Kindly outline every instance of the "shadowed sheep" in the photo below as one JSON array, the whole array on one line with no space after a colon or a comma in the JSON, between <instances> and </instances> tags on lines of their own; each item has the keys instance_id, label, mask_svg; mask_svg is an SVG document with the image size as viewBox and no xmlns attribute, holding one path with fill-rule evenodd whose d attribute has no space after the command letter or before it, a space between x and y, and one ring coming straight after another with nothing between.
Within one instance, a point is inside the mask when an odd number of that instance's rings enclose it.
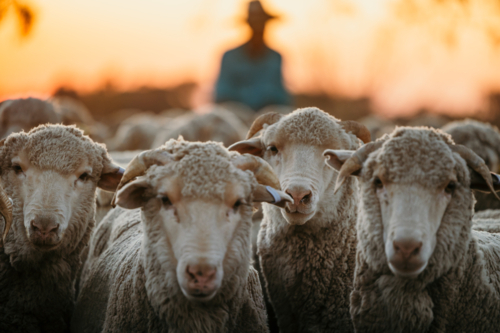
<instances>
[{"instance_id":1,"label":"shadowed sheep","mask_svg":"<svg viewBox=\"0 0 500 333\"><path fill-rule=\"evenodd\" d=\"M153 149L163 145L168 139L175 139L181 136L186 140L191 141L211 141L222 142L226 147L244 138L244 134L248 128L237 116L230 111L220 106L215 106L211 111L205 114L201 114L188 118L184 118L184 121L176 124L163 131L159 131L151 147Z\"/></svg>"},{"instance_id":2,"label":"shadowed sheep","mask_svg":"<svg viewBox=\"0 0 500 333\"><path fill-rule=\"evenodd\" d=\"M80 265L80 253L87 244L94 224L96 186L109 190L114 190L121 178L122 170L111 162L104 147L92 141L76 128L58 125L38 126L27 133L11 134L2 144L0 151L0 166L2 186L13 201L12 225L5 239L4 247L0 252L0 332L68 332L74 299L74 280Z\"/></svg>"},{"instance_id":3,"label":"shadowed sheep","mask_svg":"<svg viewBox=\"0 0 500 333\"><path fill-rule=\"evenodd\" d=\"M324 164L323 152L327 147L339 149L355 149L360 146L360 137L366 142L370 141L370 134L367 128L353 121L341 121L316 108L303 108L284 116L278 113L268 113L256 119L247 135L247 140L236 143L228 149L263 157L272 167L279 178L281 188L295 200L282 208L263 204L264 215L257 244L261 268L268 294L278 321L280 332L353 332L349 312L349 297L352 287L356 241L355 224L358 195L356 179L349 179L344 188L337 193L333 193L337 173Z\"/></svg>"},{"instance_id":4,"label":"shadowed sheep","mask_svg":"<svg viewBox=\"0 0 500 333\"><path fill-rule=\"evenodd\" d=\"M56 107L51 102L45 101L35 98L28 98L24 99L5 100L0 105L0 139L2 139L13 133L20 132L23 130L26 132L39 125L50 123L55 124L61 122L61 118Z\"/></svg>"},{"instance_id":5,"label":"shadowed sheep","mask_svg":"<svg viewBox=\"0 0 500 333\"><path fill-rule=\"evenodd\" d=\"M358 239L354 288L351 297L351 313L356 332L479 332L497 332L500 326L500 235L471 230L474 200L471 189L500 188L497 176L492 177L484 161L468 148L454 144L450 136L440 131L427 128L401 128L388 135L355 151L327 150L328 164L339 171L337 189L352 175L359 176L361 197L357 223Z\"/></svg>"},{"instance_id":6,"label":"shadowed sheep","mask_svg":"<svg viewBox=\"0 0 500 333\"><path fill-rule=\"evenodd\" d=\"M117 192L116 203L119 207L112 210L100 224L92 238L89 254L82 277L82 286L72 323L72 332L268 332L262 292L257 273L250 265L250 237L252 202L268 201L282 204L292 199L282 192L269 188L280 186L268 163L256 157L229 152L221 145L213 142L205 143L170 140L158 149L141 153L128 166Z\"/></svg>"},{"instance_id":7,"label":"shadowed sheep","mask_svg":"<svg viewBox=\"0 0 500 333\"><path fill-rule=\"evenodd\" d=\"M486 123L470 119L451 122L441 129L451 135L455 143L463 145L474 151L477 155L483 159L491 171L498 173L500 164L500 133L496 127ZM475 191L474 194L476 199L475 210L480 211L490 209L500 209L500 203L492 194L479 192Z\"/></svg>"}]
</instances>

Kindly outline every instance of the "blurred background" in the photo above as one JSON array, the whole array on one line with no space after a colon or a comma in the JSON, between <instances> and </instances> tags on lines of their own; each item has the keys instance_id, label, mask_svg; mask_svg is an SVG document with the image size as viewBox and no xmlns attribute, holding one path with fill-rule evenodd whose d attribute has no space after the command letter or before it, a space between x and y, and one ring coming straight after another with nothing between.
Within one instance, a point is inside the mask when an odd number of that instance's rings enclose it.
<instances>
[{"instance_id":1,"label":"blurred background","mask_svg":"<svg viewBox=\"0 0 500 333\"><path fill-rule=\"evenodd\" d=\"M265 34L266 45L282 54L284 84L292 97L292 107L316 106L342 119L359 119L373 115L379 119L406 124L421 116L427 119L416 123L438 122L467 116L498 124L500 120L500 0L261 0L265 10L280 17L269 21ZM238 0L131 1L105 0L28 0L24 1L0 0L0 100L31 96L46 98L56 95L69 96L82 102L94 119L111 127L110 137L114 134L118 122L133 114L146 111L158 114L166 110L193 110L197 113L207 113L214 101L214 89L224 52L245 42L252 33L246 23L248 1Z\"/></svg>"}]
</instances>

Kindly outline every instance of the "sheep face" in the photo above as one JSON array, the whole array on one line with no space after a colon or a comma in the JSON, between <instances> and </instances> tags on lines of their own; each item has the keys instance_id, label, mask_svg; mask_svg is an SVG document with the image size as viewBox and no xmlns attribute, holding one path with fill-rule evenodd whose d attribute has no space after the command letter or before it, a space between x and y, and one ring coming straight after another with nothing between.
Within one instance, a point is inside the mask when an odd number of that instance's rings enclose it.
<instances>
[{"instance_id":1,"label":"sheep face","mask_svg":"<svg viewBox=\"0 0 500 333\"><path fill-rule=\"evenodd\" d=\"M85 161L72 172L68 174L62 174L53 170L43 170L31 164L25 151L22 151L11 159L12 168L9 172L9 178L16 191L16 198L22 202L24 219L24 227L29 240L37 249L45 251L54 249L61 244L66 231L73 220L74 213L86 208L80 206L80 202L92 202L96 187L96 181L91 179L92 167L89 162Z\"/></svg>"},{"instance_id":2,"label":"sheep face","mask_svg":"<svg viewBox=\"0 0 500 333\"><path fill-rule=\"evenodd\" d=\"M383 237L388 266L395 275L403 277L415 277L424 270L436 246L436 235L446 209L450 201L456 182L456 176L452 173L451 179L447 179L433 187L427 187L416 184L384 182L376 173L372 178L374 190L380 206L383 229Z\"/></svg>"},{"instance_id":3,"label":"sheep face","mask_svg":"<svg viewBox=\"0 0 500 333\"><path fill-rule=\"evenodd\" d=\"M76 128L57 125L37 127L28 133L11 134L3 143L0 152L2 182L5 186L8 194L13 200L13 232L9 233L8 238L19 247L42 252L71 250L78 244L94 218L95 206L95 194L97 186L109 190L115 189L121 178L122 170L108 158L105 148L95 143Z\"/></svg>"},{"instance_id":4,"label":"sheep face","mask_svg":"<svg viewBox=\"0 0 500 333\"><path fill-rule=\"evenodd\" d=\"M325 146L318 146L301 143L292 143L287 141L285 133L278 132L266 136L263 142L266 148L263 157L273 168L276 174L279 178L282 189L293 198L293 203L287 203L285 208L280 211L288 223L295 225L303 225L313 217L321 204L320 199L325 197L325 190L327 190L329 185L335 178L335 172L324 165L322 156Z\"/></svg>"},{"instance_id":5,"label":"sheep face","mask_svg":"<svg viewBox=\"0 0 500 333\"><path fill-rule=\"evenodd\" d=\"M164 265L166 271L173 270L181 291L189 300L205 302L211 300L224 282L224 277L233 275L237 266L241 267L248 266L249 250L249 237L242 237L241 231L245 230L249 233L252 210L251 203L251 189L248 178L246 183L231 181L232 177L228 175L229 181L218 188L219 195L195 197L182 193L186 186L181 177L175 175L165 176L150 180L142 178L128 184L119 191L117 197L117 204L125 208L134 208L143 207L143 219L147 236L154 245L151 250L156 252L158 257L171 258ZM244 251L241 251L241 241L244 245ZM159 168L154 168L158 174Z\"/></svg>"},{"instance_id":6,"label":"sheep face","mask_svg":"<svg viewBox=\"0 0 500 333\"><path fill-rule=\"evenodd\" d=\"M432 280L448 271L459 259L464 248L461 242L465 242L470 228L470 218L472 214L473 202L471 190L471 178L466 161L452 150L453 144L449 136L439 131L422 128L400 128L381 140L361 148L358 152L334 151L324 152L331 158L326 162L340 171L339 180L346 170L360 179L361 205L358 215L357 229L358 235L358 250L362 249L368 263L377 272L391 272L398 277L407 278L422 278ZM361 153L365 149L366 154Z\"/></svg>"},{"instance_id":7,"label":"sheep face","mask_svg":"<svg viewBox=\"0 0 500 333\"><path fill-rule=\"evenodd\" d=\"M279 178L282 190L293 198L293 202L288 204L280 211L288 223L294 225L303 225L313 218L317 214L326 210L331 206L331 198L333 194L332 183L336 180L337 173L324 164L323 151L328 148L339 149L355 149L359 146L358 139L353 135L346 133L339 121L317 108L306 108L297 110L286 116L271 115L268 120L260 120L270 125L264 125L259 133L248 140L237 143L228 148L243 153L250 153L262 157L271 165ZM257 119L249 133L256 127Z\"/></svg>"}]
</instances>

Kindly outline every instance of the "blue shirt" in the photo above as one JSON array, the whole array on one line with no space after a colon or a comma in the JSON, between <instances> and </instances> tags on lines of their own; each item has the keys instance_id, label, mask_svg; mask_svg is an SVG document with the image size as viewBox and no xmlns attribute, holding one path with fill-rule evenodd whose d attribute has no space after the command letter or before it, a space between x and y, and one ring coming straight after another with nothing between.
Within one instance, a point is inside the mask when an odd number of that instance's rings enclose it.
<instances>
[{"instance_id":1,"label":"blue shirt","mask_svg":"<svg viewBox=\"0 0 500 333\"><path fill-rule=\"evenodd\" d=\"M282 60L281 55L277 52L266 47L265 53L257 58L251 58L245 50L246 44L228 51L223 55L220 72L216 86L216 102L233 101L242 103L250 107L256 111L268 105L276 104L281 105L291 105L291 99L283 84L281 68Z\"/></svg>"}]
</instances>

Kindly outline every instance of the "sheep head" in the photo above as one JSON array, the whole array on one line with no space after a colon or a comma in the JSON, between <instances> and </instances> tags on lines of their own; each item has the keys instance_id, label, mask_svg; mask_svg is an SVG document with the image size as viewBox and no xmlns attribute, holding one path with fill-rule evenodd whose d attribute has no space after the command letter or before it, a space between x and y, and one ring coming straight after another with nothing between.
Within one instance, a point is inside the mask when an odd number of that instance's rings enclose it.
<instances>
[{"instance_id":1,"label":"sheep head","mask_svg":"<svg viewBox=\"0 0 500 333\"><path fill-rule=\"evenodd\" d=\"M340 187L347 177L352 175L360 177L365 210L375 204L379 206L383 239L378 240L383 244L387 266L397 276L415 278L425 270L431 260L442 262L451 262L435 256L446 254L452 246L448 243L446 251L441 247L444 242L455 244L453 239L443 240L442 232L452 226L457 228L453 233L458 236L463 228L470 230L470 217L472 205L471 189L489 190L493 193L500 188L500 178L495 174L490 173L483 160L468 148L454 144L448 136L440 131L427 129L399 128L388 137L360 148L356 151L336 150L326 150L327 164L340 172L336 187ZM455 221L449 224L448 220L452 219L450 211L457 217L455 210L462 210L465 224L459 224ZM367 216L366 224L377 225L377 216ZM442 224L448 225L441 229ZM374 210L370 208L371 215Z\"/></svg>"},{"instance_id":2,"label":"sheep head","mask_svg":"<svg viewBox=\"0 0 500 333\"><path fill-rule=\"evenodd\" d=\"M145 231L150 243L156 243L154 247L146 250L161 252L157 257L168 258L169 263L164 263L164 269L174 271L180 289L187 299L194 301L208 302L216 297L224 279L230 279L236 270L248 269L250 254L250 231L252 208L252 202L271 202L279 205L292 199L286 194L270 186L280 185L270 166L259 157L230 153L221 145L214 143L193 143L180 140L170 140L166 145L156 150L145 152L130 163L124 175L124 184L119 189L116 196L116 205L127 209L142 208Z\"/></svg>"},{"instance_id":3,"label":"sheep head","mask_svg":"<svg viewBox=\"0 0 500 333\"><path fill-rule=\"evenodd\" d=\"M84 136L81 131L73 127L51 125L37 127L29 132L12 134L5 140L1 142L1 175L6 193L13 198L14 207L13 214L13 232L8 235L6 241L19 244L30 243L29 249L42 252L71 249L78 245L94 218L94 206L96 187L111 190L115 189L124 171L109 159L105 148Z\"/></svg>"},{"instance_id":4,"label":"sheep head","mask_svg":"<svg viewBox=\"0 0 500 333\"><path fill-rule=\"evenodd\" d=\"M364 142L370 142L370 133L365 126L353 121L340 121L316 108L306 108L297 110L285 116L275 113L264 114L255 120L248 133L247 140L236 143L229 147L230 150L251 154L263 158L270 164L277 175L282 189L294 198L294 202L286 204L281 212L288 223L298 225L305 224L315 216L317 212L328 206L332 194L330 188L335 179L335 172L324 165L322 153L326 148L345 149L353 149L359 146L359 138Z\"/></svg>"}]
</instances>

